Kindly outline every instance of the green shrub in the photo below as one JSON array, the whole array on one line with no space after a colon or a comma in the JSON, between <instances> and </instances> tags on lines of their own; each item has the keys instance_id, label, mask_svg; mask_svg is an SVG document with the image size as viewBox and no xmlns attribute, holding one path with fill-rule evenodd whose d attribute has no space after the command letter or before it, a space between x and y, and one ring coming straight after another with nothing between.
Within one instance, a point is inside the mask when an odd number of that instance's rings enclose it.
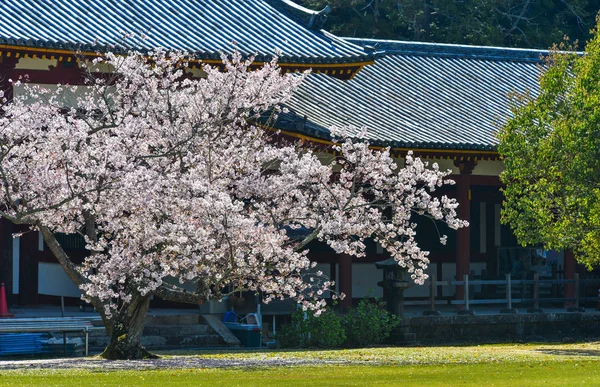
<instances>
[{"instance_id":1,"label":"green shrub","mask_svg":"<svg viewBox=\"0 0 600 387\"><path fill-rule=\"evenodd\" d=\"M346 345L354 347L365 347L363 346L382 344L389 337L392 331L400 322L400 318L389 313L385 308L384 303L377 299L372 303L366 298L361 300L358 306L350 310L344 317L344 324L347 340Z\"/></svg>"},{"instance_id":2,"label":"green shrub","mask_svg":"<svg viewBox=\"0 0 600 387\"><path fill-rule=\"evenodd\" d=\"M331 308L327 308L321 315L317 317L310 311L305 312L300 309L291 314L291 323L283 326L277 333L276 338L282 348L338 348L346 341L345 330L342 324L343 319L335 312Z\"/></svg>"},{"instance_id":3,"label":"green shrub","mask_svg":"<svg viewBox=\"0 0 600 387\"><path fill-rule=\"evenodd\" d=\"M390 335L392 331L399 323L400 319L385 310L383 302L376 300L372 303L367 299L363 299L356 308L351 309L345 316L340 316L329 306L319 317L315 317L313 312L298 310L291 314L291 323L283 326L277 333L276 338L282 348L338 348L342 346L361 347L382 344Z\"/></svg>"}]
</instances>

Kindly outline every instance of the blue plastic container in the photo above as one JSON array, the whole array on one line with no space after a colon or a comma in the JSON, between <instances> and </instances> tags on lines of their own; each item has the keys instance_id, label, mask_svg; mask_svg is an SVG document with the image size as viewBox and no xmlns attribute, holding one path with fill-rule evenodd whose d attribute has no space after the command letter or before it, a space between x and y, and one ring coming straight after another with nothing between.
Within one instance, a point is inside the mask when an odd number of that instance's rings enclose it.
<instances>
[{"instance_id":1,"label":"blue plastic container","mask_svg":"<svg viewBox=\"0 0 600 387\"><path fill-rule=\"evenodd\" d=\"M244 346L249 347L260 347L262 339L262 334L261 330L259 326L255 324L249 324L237 323L225 322L224 324L240 341Z\"/></svg>"}]
</instances>

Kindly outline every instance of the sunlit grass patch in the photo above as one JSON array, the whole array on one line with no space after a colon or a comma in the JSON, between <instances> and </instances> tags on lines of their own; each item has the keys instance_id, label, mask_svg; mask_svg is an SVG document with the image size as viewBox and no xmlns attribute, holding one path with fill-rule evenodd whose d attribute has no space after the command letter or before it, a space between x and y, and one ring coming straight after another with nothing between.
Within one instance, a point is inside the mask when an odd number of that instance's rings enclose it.
<instances>
[{"instance_id":1,"label":"sunlit grass patch","mask_svg":"<svg viewBox=\"0 0 600 387\"><path fill-rule=\"evenodd\" d=\"M600 385L600 343L581 343L577 344L524 344L401 348L397 347L318 351L301 351L233 350L198 352L182 351L164 352L160 361L139 366L139 362L103 363L96 359L67 359L61 366L71 362L75 369L34 369L28 368L6 369L0 362L0 386L165 386L283 386L287 387L313 385L342 386L456 386L577 386ZM154 364L161 369L152 369Z\"/></svg>"},{"instance_id":2,"label":"sunlit grass patch","mask_svg":"<svg viewBox=\"0 0 600 387\"><path fill-rule=\"evenodd\" d=\"M417 365L440 364L501 362L510 361L550 361L557 362L577 359L600 360L600 342L564 344L537 344L533 343L521 344L505 344L462 346L399 347L371 348L336 350L299 350L281 351L259 350L238 351L230 350L203 352L178 351L164 352L165 356L182 355L196 356L209 359L235 359L258 360L278 359L312 361L328 361L343 362L355 364L362 363L377 363L383 365L410 364Z\"/></svg>"},{"instance_id":3,"label":"sunlit grass patch","mask_svg":"<svg viewBox=\"0 0 600 387\"><path fill-rule=\"evenodd\" d=\"M3 373L0 379L1 386L120 386L274 386L369 386L536 386L580 386L600 384L600 372L595 361L540 363L524 362L459 364L387 366L360 365L342 366L307 366L256 368L210 369L191 369L96 372L87 370L31 371L14 371Z\"/></svg>"}]
</instances>

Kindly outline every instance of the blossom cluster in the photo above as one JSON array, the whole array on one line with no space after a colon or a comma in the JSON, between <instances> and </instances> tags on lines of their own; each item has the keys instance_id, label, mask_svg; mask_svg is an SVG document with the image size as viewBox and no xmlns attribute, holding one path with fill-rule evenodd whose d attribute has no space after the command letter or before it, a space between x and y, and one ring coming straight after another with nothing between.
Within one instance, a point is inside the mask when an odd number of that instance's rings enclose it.
<instances>
[{"instance_id":1,"label":"blossom cluster","mask_svg":"<svg viewBox=\"0 0 600 387\"><path fill-rule=\"evenodd\" d=\"M38 85L17 85L25 90L3 107L5 113L0 119L0 160L2 216L57 233L79 233L85 237L90 254L79 268L83 279L80 285L86 297L102 301L107 315L136 295L152 295L161 288L177 288L172 279L181 284L196 284L198 299L220 298L231 292L242 290L261 291L266 299L291 297L317 310L323 306L322 294L334 284L329 280L307 281L306 273L315 265L309 259L307 247L314 239L327 243L337 254L365 255L365 239L374 238L421 284L426 277L427 252L420 249L415 240L416 228L412 216L428 216L455 229L468 225L456 217L456 200L433 194L436 189L451 182L435 164L430 168L409 153L400 168L388 149L373 150L368 142L343 135L344 128L333 129L340 136L332 150L337 154L333 162L323 163L318 153L305 147L276 140L276 133L259 124L263 116L278 112L302 81L304 74L281 74L275 60L249 72L252 58L244 59L238 54L223 59L223 69L203 65L203 78L193 78L186 73L189 57L184 53L158 49L148 55L134 52L122 57L109 53L91 63L90 68L111 68L111 73L91 73L84 87L61 85L51 90ZM76 95L74 104L65 107L64 93Z\"/></svg>"}]
</instances>

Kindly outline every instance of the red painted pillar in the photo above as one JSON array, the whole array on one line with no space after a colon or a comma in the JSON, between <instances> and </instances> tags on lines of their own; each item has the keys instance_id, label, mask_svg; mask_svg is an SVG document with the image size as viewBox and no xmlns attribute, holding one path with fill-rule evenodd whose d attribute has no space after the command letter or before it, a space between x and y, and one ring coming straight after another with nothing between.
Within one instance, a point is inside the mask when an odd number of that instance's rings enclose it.
<instances>
[{"instance_id":1,"label":"red painted pillar","mask_svg":"<svg viewBox=\"0 0 600 387\"><path fill-rule=\"evenodd\" d=\"M576 262L574 254L571 250L564 250L564 280L573 280L576 268ZM565 290L564 294L565 298L570 298L574 297L574 288L573 284L565 284ZM565 307L573 306L575 302L571 301L565 301Z\"/></svg>"},{"instance_id":2,"label":"red painted pillar","mask_svg":"<svg viewBox=\"0 0 600 387\"><path fill-rule=\"evenodd\" d=\"M460 178L457 182L457 198L459 205L457 212L459 219L465 220L470 222L470 204L471 174L476 164L470 161L466 162L456 160L455 164L460 170ZM456 256L456 279L459 281L463 280L465 274L469 274L470 270L470 227L462 228L457 231ZM456 291L456 299L461 301L464 297L464 286L457 286ZM459 309L464 308L460 305Z\"/></svg>"},{"instance_id":3,"label":"red painted pillar","mask_svg":"<svg viewBox=\"0 0 600 387\"><path fill-rule=\"evenodd\" d=\"M8 220L0 218L0 282L5 283L5 289L9 305L13 305L12 294L12 239L10 235L12 227Z\"/></svg>"},{"instance_id":4,"label":"red painted pillar","mask_svg":"<svg viewBox=\"0 0 600 387\"><path fill-rule=\"evenodd\" d=\"M39 254L38 244L39 233L35 231L31 231L25 226L21 231L25 231L20 240L20 290L19 295L20 305L34 305L38 304L38 276Z\"/></svg>"},{"instance_id":5,"label":"red painted pillar","mask_svg":"<svg viewBox=\"0 0 600 387\"><path fill-rule=\"evenodd\" d=\"M338 289L340 293L345 293L345 298L340 301L340 306L344 309L349 309L352 305L352 257L348 255L344 254L338 255L339 271L339 285Z\"/></svg>"},{"instance_id":6,"label":"red painted pillar","mask_svg":"<svg viewBox=\"0 0 600 387\"><path fill-rule=\"evenodd\" d=\"M0 282L4 283L9 306L16 302L12 293L13 288L12 247L12 225L7 219L0 219ZM0 89L3 93L3 97L0 100L6 99L8 101L12 101L13 91L13 87L10 80L13 80L13 71L18 61L17 58L0 55ZM2 105L4 104L0 101L0 114L3 114Z\"/></svg>"},{"instance_id":7,"label":"red painted pillar","mask_svg":"<svg viewBox=\"0 0 600 387\"><path fill-rule=\"evenodd\" d=\"M13 87L11 81L16 81L13 77L13 70L19 60L13 57L0 56L0 90L3 91L4 96L8 101L12 100L13 92Z\"/></svg>"}]
</instances>

